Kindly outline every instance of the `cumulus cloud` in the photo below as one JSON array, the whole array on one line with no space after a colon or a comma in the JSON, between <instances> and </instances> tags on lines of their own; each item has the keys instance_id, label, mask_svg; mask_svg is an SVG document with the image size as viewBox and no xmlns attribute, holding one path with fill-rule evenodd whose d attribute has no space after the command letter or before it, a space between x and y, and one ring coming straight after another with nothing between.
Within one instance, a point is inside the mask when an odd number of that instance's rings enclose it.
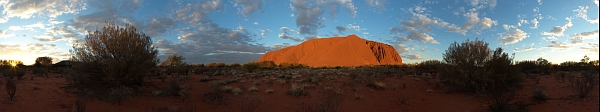
<instances>
[{"instance_id":1,"label":"cumulus cloud","mask_svg":"<svg viewBox=\"0 0 600 112\"><path fill-rule=\"evenodd\" d=\"M294 46L288 43L282 43L280 44L276 44L272 46L271 47L272 50L277 50L288 47L292 46Z\"/></svg>"},{"instance_id":2,"label":"cumulus cloud","mask_svg":"<svg viewBox=\"0 0 600 112\"><path fill-rule=\"evenodd\" d=\"M279 29L285 33L296 32L294 30L284 26L285 27L282 27Z\"/></svg>"},{"instance_id":3,"label":"cumulus cloud","mask_svg":"<svg viewBox=\"0 0 600 112\"><path fill-rule=\"evenodd\" d=\"M183 21L187 21L187 23L191 24L195 24L199 23L205 19L211 11L220 10L222 9L222 4L221 0L208 0L201 4L188 4L184 7L176 10L174 16L177 20Z\"/></svg>"},{"instance_id":4,"label":"cumulus cloud","mask_svg":"<svg viewBox=\"0 0 600 112\"><path fill-rule=\"evenodd\" d=\"M348 24L346 27L346 28L354 30L359 32L363 30L366 30L366 28L362 28L358 25Z\"/></svg>"},{"instance_id":5,"label":"cumulus cloud","mask_svg":"<svg viewBox=\"0 0 600 112\"><path fill-rule=\"evenodd\" d=\"M416 60L421 60L422 58L420 53L413 53L415 54L409 54L403 55L401 56L405 59Z\"/></svg>"},{"instance_id":6,"label":"cumulus cloud","mask_svg":"<svg viewBox=\"0 0 600 112\"><path fill-rule=\"evenodd\" d=\"M317 29L324 27L325 18L321 16L328 10L331 16L331 17L335 18L337 13L340 7L346 8L353 18L356 14L356 8L351 1L347 0L338 0L320 1L316 1L316 4L311 4L307 2L309 1L303 0L292 0L291 8L294 12L296 19L296 25L298 28L300 34L304 34L313 35L317 34Z\"/></svg>"},{"instance_id":7,"label":"cumulus cloud","mask_svg":"<svg viewBox=\"0 0 600 112\"><path fill-rule=\"evenodd\" d=\"M154 43L160 50L163 55L169 55L175 53L181 54L187 58L193 60L187 60L194 63L211 61L214 62L223 62L227 63L238 62L245 62L249 61L251 57L258 55L267 51L269 48L259 44L253 44L256 42L255 35L250 33L241 26L236 29L229 29L220 27L218 24L210 22L201 22L197 28L193 28L182 30L179 36L177 42L165 39L159 39ZM236 58L235 60L224 61L223 59L218 59L218 56L230 57L232 56ZM243 60L245 61L240 61L237 59Z\"/></svg>"},{"instance_id":8,"label":"cumulus cloud","mask_svg":"<svg viewBox=\"0 0 600 112\"><path fill-rule=\"evenodd\" d=\"M235 2L234 6L239 6L238 11L239 9L238 13L242 15L245 18L252 15L252 13L259 11L262 11L262 7L264 6L264 0L235 0Z\"/></svg>"},{"instance_id":9,"label":"cumulus cloud","mask_svg":"<svg viewBox=\"0 0 600 112\"><path fill-rule=\"evenodd\" d=\"M5 32L7 31L0 30L0 38L7 38L16 36L17 35L10 33Z\"/></svg>"},{"instance_id":10,"label":"cumulus cloud","mask_svg":"<svg viewBox=\"0 0 600 112\"><path fill-rule=\"evenodd\" d=\"M530 36L529 35L529 34L517 28L516 27L513 31L509 32L506 34L502 34L500 38L498 43L501 44L507 45L508 44L513 44L518 42Z\"/></svg>"},{"instance_id":11,"label":"cumulus cloud","mask_svg":"<svg viewBox=\"0 0 600 112\"><path fill-rule=\"evenodd\" d=\"M485 17L481 20L481 23L480 23L482 27L482 29L492 28L491 27L493 26L491 25L496 25L499 23L495 20L493 20L489 18Z\"/></svg>"},{"instance_id":12,"label":"cumulus cloud","mask_svg":"<svg viewBox=\"0 0 600 112\"><path fill-rule=\"evenodd\" d=\"M568 21L565 25L561 26L556 26L552 28L549 32L542 32L542 35L553 36L562 36L565 30L573 26L572 21L571 23L571 19L567 18L567 22Z\"/></svg>"},{"instance_id":13,"label":"cumulus cloud","mask_svg":"<svg viewBox=\"0 0 600 112\"><path fill-rule=\"evenodd\" d=\"M590 19L589 19L587 15L587 11L589 8L589 6L578 6L578 8L572 11L577 12L576 18L577 17L579 17L585 20L590 23L595 24L599 23L598 22L598 18ZM597 2L596 0L595 2Z\"/></svg>"},{"instance_id":14,"label":"cumulus cloud","mask_svg":"<svg viewBox=\"0 0 600 112\"><path fill-rule=\"evenodd\" d=\"M10 0L7 2L0 2L0 5L4 7L2 11L6 18L18 17L22 19L27 19L37 15L43 16L47 16L51 18L55 18L58 16L65 14L78 14L81 10L86 10L87 4L82 2L84 0Z\"/></svg>"},{"instance_id":15,"label":"cumulus cloud","mask_svg":"<svg viewBox=\"0 0 600 112\"><path fill-rule=\"evenodd\" d=\"M599 53L599 45L596 43L589 43L588 45L584 47L580 47L580 50L587 54L592 55L593 55L597 56Z\"/></svg>"},{"instance_id":16,"label":"cumulus cloud","mask_svg":"<svg viewBox=\"0 0 600 112\"><path fill-rule=\"evenodd\" d=\"M342 33L346 31L347 29L344 27L340 26L336 26L336 30L340 33Z\"/></svg>"},{"instance_id":17,"label":"cumulus cloud","mask_svg":"<svg viewBox=\"0 0 600 112\"><path fill-rule=\"evenodd\" d=\"M533 50L535 49L534 44L533 42L529 47L525 48L522 50L519 49L517 48L516 47L514 51L517 52L523 52Z\"/></svg>"},{"instance_id":18,"label":"cumulus cloud","mask_svg":"<svg viewBox=\"0 0 600 112\"><path fill-rule=\"evenodd\" d=\"M297 37L291 36L285 33L281 33L277 36L280 38L284 39L288 39L298 42L302 42L303 40Z\"/></svg>"},{"instance_id":19,"label":"cumulus cloud","mask_svg":"<svg viewBox=\"0 0 600 112\"><path fill-rule=\"evenodd\" d=\"M263 37L265 37L267 34L268 33L271 31L268 29L264 29L266 30L260 30L261 34L259 34Z\"/></svg>"},{"instance_id":20,"label":"cumulus cloud","mask_svg":"<svg viewBox=\"0 0 600 112\"><path fill-rule=\"evenodd\" d=\"M476 9L481 9L489 7L490 8L494 8L497 4L497 0L467 0L467 3L468 1L470 5Z\"/></svg>"},{"instance_id":21,"label":"cumulus cloud","mask_svg":"<svg viewBox=\"0 0 600 112\"><path fill-rule=\"evenodd\" d=\"M175 22L171 19L167 18L152 18L148 20L148 24L144 26L145 33L149 35L150 36L155 36L160 35L164 33L169 29L174 27L175 26Z\"/></svg>"},{"instance_id":22,"label":"cumulus cloud","mask_svg":"<svg viewBox=\"0 0 600 112\"><path fill-rule=\"evenodd\" d=\"M413 41L418 41L423 43L427 43L427 42L435 44L440 44L433 37L426 33L426 32L430 32L432 30L430 26L444 26L443 21L428 18L426 15L420 14L414 14L414 15L411 19L400 22L401 28L390 28L391 35L392 34L394 34L401 33L397 35L393 35L393 39L394 38L400 43L408 41L412 42ZM407 34L400 34L403 32L407 32Z\"/></svg>"},{"instance_id":23,"label":"cumulus cloud","mask_svg":"<svg viewBox=\"0 0 600 112\"><path fill-rule=\"evenodd\" d=\"M596 31L584 32L580 33L572 35L571 35L570 39L573 44L578 44L583 42L584 40L589 39L598 38L599 30L594 30Z\"/></svg>"},{"instance_id":24,"label":"cumulus cloud","mask_svg":"<svg viewBox=\"0 0 600 112\"><path fill-rule=\"evenodd\" d=\"M539 25L539 22L537 18L533 18L535 19L531 20L531 22L533 25L533 26L529 28L533 29L537 29Z\"/></svg>"},{"instance_id":25,"label":"cumulus cloud","mask_svg":"<svg viewBox=\"0 0 600 112\"><path fill-rule=\"evenodd\" d=\"M562 50L572 47L570 46L565 42L557 42L556 40L552 40L551 43L552 45L545 46L545 48L558 49Z\"/></svg>"},{"instance_id":26,"label":"cumulus cloud","mask_svg":"<svg viewBox=\"0 0 600 112\"><path fill-rule=\"evenodd\" d=\"M409 51L409 47L408 47L403 44L395 44L395 47L398 53L401 54L402 54Z\"/></svg>"},{"instance_id":27,"label":"cumulus cloud","mask_svg":"<svg viewBox=\"0 0 600 112\"><path fill-rule=\"evenodd\" d=\"M375 8L380 12L381 12L385 10L385 6L384 6L386 2L386 0L367 0L365 1L369 7Z\"/></svg>"}]
</instances>

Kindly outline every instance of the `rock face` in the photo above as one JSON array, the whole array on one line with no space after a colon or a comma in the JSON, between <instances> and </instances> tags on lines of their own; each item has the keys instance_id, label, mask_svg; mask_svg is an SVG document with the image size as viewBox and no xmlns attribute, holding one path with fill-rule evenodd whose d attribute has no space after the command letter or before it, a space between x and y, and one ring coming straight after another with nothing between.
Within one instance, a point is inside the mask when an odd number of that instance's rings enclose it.
<instances>
[{"instance_id":1,"label":"rock face","mask_svg":"<svg viewBox=\"0 0 600 112\"><path fill-rule=\"evenodd\" d=\"M285 48L275 51L268 52L261 57L258 61L274 61L277 65L284 62L305 64L312 67L327 66L353 66L368 65L391 64L402 64L402 59L393 47L389 45L373 41L369 41L361 38L355 35L350 35L346 37L338 37L315 39L306 41L298 45Z\"/></svg>"}]
</instances>

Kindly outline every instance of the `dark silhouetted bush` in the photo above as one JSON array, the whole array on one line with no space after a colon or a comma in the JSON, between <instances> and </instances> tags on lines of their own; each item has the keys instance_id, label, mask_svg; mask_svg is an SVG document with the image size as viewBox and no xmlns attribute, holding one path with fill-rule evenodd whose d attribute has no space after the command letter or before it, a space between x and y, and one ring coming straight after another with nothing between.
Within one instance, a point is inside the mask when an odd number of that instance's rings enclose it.
<instances>
[{"instance_id":1,"label":"dark silhouetted bush","mask_svg":"<svg viewBox=\"0 0 600 112\"><path fill-rule=\"evenodd\" d=\"M512 59L500 48L493 50L487 47L489 45L482 40L470 41L468 40L460 44L455 42L450 45L450 46L443 55L444 61L447 64L444 69L444 72L441 72L441 77L445 79L444 84L452 90L455 91L460 91L477 93L481 95L490 94L502 94L508 91L515 91L520 87L519 83L523 80L524 77L512 63Z\"/></svg>"},{"instance_id":2,"label":"dark silhouetted bush","mask_svg":"<svg viewBox=\"0 0 600 112\"><path fill-rule=\"evenodd\" d=\"M8 94L11 101L12 101L13 98L16 92L16 85L15 81L8 79L7 79L5 88Z\"/></svg>"}]
</instances>

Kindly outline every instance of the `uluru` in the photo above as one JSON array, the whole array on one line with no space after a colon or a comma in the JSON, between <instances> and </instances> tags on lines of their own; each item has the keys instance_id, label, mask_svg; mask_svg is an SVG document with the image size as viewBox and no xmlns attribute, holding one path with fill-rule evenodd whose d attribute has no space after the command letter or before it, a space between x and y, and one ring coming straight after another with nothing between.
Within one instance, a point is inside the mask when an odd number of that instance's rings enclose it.
<instances>
[{"instance_id":1,"label":"uluru","mask_svg":"<svg viewBox=\"0 0 600 112\"><path fill-rule=\"evenodd\" d=\"M402 65L402 59L393 47L387 44L363 39L355 35L349 35L345 37L336 37L315 39L309 40L295 46L286 47L279 50L268 52L260 57L259 61L272 61L277 64L284 63L295 63L304 64L312 67L329 66L350 66L373 65L391 64L396 65Z\"/></svg>"}]
</instances>

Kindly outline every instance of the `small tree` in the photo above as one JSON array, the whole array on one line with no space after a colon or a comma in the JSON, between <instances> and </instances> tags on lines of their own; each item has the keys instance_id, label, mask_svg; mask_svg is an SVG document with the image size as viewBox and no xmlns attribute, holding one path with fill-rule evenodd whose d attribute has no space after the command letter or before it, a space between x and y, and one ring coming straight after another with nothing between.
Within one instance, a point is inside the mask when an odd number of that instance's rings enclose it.
<instances>
[{"instance_id":1,"label":"small tree","mask_svg":"<svg viewBox=\"0 0 600 112\"><path fill-rule=\"evenodd\" d=\"M95 87L119 87L122 85L130 86L137 85L142 85L144 73L147 72L158 63L158 59L156 58L158 51L152 44L151 38L138 30L135 27L128 24L124 27L120 27L112 23L107 23L101 30L97 30L94 32L88 32L85 38L85 43L81 45L74 45L73 50L71 50L72 55L72 60L76 62L73 66L75 70L82 72L82 73L76 75L73 80L80 85L95 85Z\"/></svg>"},{"instance_id":2,"label":"small tree","mask_svg":"<svg viewBox=\"0 0 600 112\"><path fill-rule=\"evenodd\" d=\"M185 63L186 62L182 61L186 59L182 56L177 54L174 54L169 56L168 57L165 61L164 60L161 64L160 62L160 66L171 66L169 67L178 66L183 66Z\"/></svg>"},{"instance_id":3,"label":"small tree","mask_svg":"<svg viewBox=\"0 0 600 112\"><path fill-rule=\"evenodd\" d=\"M52 58L50 57L44 56L46 57L40 57L36 58L34 66L41 68L42 67L47 67L45 68L52 66Z\"/></svg>"},{"instance_id":4,"label":"small tree","mask_svg":"<svg viewBox=\"0 0 600 112\"><path fill-rule=\"evenodd\" d=\"M16 92L16 85L14 81L9 79L8 78L6 84L5 88L7 92L9 95L10 100L12 101L13 98Z\"/></svg>"}]
</instances>

